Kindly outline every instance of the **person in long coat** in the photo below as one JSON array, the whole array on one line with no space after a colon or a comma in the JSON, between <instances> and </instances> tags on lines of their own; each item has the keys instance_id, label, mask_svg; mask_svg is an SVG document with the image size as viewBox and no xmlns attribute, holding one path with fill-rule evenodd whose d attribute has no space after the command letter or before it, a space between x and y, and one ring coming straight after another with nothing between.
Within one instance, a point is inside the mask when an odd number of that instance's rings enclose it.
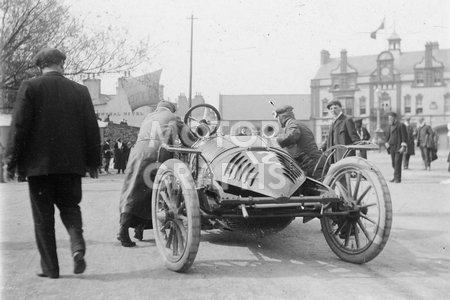
<instances>
[{"instance_id":1,"label":"person in long coat","mask_svg":"<svg viewBox=\"0 0 450 300\"><path fill-rule=\"evenodd\" d=\"M64 77L64 68L65 54L55 48L45 48L37 54L35 62L42 72L42 76L23 81L18 91L13 114L6 156L8 178L13 179L16 173L20 176L27 177L36 241L40 256L41 272L37 276L51 278L59 278L59 268L54 223L55 206L59 209L61 219L69 235L75 274L83 273L86 267L84 258L86 247L83 235L81 210L79 204L82 198L82 178L88 172L92 178L98 178L98 168L101 164L100 133L90 94L86 87Z\"/></svg>"},{"instance_id":2,"label":"person in long coat","mask_svg":"<svg viewBox=\"0 0 450 300\"><path fill-rule=\"evenodd\" d=\"M128 152L126 143L122 142L122 138L118 138L114 146L114 168L117 170L117 174L120 174L120 172L124 173L126 168L127 158L127 154Z\"/></svg>"},{"instance_id":3,"label":"person in long coat","mask_svg":"<svg viewBox=\"0 0 450 300\"><path fill-rule=\"evenodd\" d=\"M397 120L397 114L391 111L388 115L389 125L388 129L386 133L386 141L385 145L387 150L391 157L392 166L394 169L394 177L389 182L401 183L401 175L402 167L401 169L403 154L406 151L408 138L405 124L402 123Z\"/></svg>"},{"instance_id":4,"label":"person in long coat","mask_svg":"<svg viewBox=\"0 0 450 300\"><path fill-rule=\"evenodd\" d=\"M406 127L407 135L407 150L404 152L403 157L403 168L405 169L409 169L409 163L410 157L411 155L415 155L415 141L416 131L413 125L410 124L410 117L406 118L404 123Z\"/></svg>"},{"instance_id":5,"label":"person in long coat","mask_svg":"<svg viewBox=\"0 0 450 300\"><path fill-rule=\"evenodd\" d=\"M322 153L318 148L313 134L309 128L298 120L296 120L293 111L293 107L288 104L277 109L275 112L281 126L281 130L277 138L277 141L281 147L285 149L297 162L301 168L305 172L307 176L317 179L321 176L322 171L322 167L319 165L315 171L315 168L321 157Z\"/></svg>"},{"instance_id":6,"label":"person in long coat","mask_svg":"<svg viewBox=\"0 0 450 300\"><path fill-rule=\"evenodd\" d=\"M342 109L342 103L338 100L333 100L327 104L327 107L331 113L333 120L332 124L330 125L328 137L321 147L322 151L325 151L329 148L336 145L350 145L360 140L358 137L353 119L343 114ZM341 159L346 149L337 149L334 162Z\"/></svg>"},{"instance_id":7,"label":"person in long coat","mask_svg":"<svg viewBox=\"0 0 450 300\"><path fill-rule=\"evenodd\" d=\"M183 123L179 117L175 114L176 108L173 103L166 101L160 101L155 111L147 115L141 126L136 143L131 150L123 186L120 198L120 227L117 238L124 247L132 247L136 245L129 237L129 227L133 227L137 229L135 237L140 240L142 237L142 228L151 228L151 199L152 189L151 182L147 182L148 176L144 178L144 174L150 174L150 178L155 175L158 167L158 151L162 144L173 145L178 136L183 145L190 147L197 140L194 136L187 125ZM170 153L162 151L159 158L159 164L172 157Z\"/></svg>"},{"instance_id":8,"label":"person in long coat","mask_svg":"<svg viewBox=\"0 0 450 300\"><path fill-rule=\"evenodd\" d=\"M112 157L112 152L110 144L110 139L108 138L102 146L102 153L104 160L104 169L107 174L110 174L109 169L110 162Z\"/></svg>"},{"instance_id":9,"label":"person in long coat","mask_svg":"<svg viewBox=\"0 0 450 300\"><path fill-rule=\"evenodd\" d=\"M417 140L417 145L420 149L423 162L426 170L431 170L431 163L433 160L432 156L433 152L433 149L435 146L433 138L433 132L430 126L425 124L424 118L419 119L419 124Z\"/></svg>"}]
</instances>

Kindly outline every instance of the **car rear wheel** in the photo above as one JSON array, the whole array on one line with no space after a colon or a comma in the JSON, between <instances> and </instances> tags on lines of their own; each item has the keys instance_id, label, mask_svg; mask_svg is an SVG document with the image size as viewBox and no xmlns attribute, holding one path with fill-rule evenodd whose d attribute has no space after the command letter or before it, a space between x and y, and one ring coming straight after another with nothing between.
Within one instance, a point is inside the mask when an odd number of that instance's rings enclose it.
<instances>
[{"instance_id":1,"label":"car rear wheel","mask_svg":"<svg viewBox=\"0 0 450 300\"><path fill-rule=\"evenodd\" d=\"M163 257L166 265L169 269L178 272L185 272L190 268L194 261L198 251L200 239L200 218L199 201L195 184L190 171L186 165L181 161L176 159L170 159L163 163L159 168L154 181L152 199L152 218L155 241L159 251Z\"/></svg>"},{"instance_id":2,"label":"car rear wheel","mask_svg":"<svg viewBox=\"0 0 450 300\"><path fill-rule=\"evenodd\" d=\"M375 258L382 250L386 244L389 236L392 222L392 206L389 189L380 171L367 160L355 157L348 157L336 163L331 166L324 180L324 184L329 185L343 201L337 204L331 204L325 207L321 221L322 230L325 238L332 251L344 261L360 264L367 262Z\"/></svg>"}]
</instances>

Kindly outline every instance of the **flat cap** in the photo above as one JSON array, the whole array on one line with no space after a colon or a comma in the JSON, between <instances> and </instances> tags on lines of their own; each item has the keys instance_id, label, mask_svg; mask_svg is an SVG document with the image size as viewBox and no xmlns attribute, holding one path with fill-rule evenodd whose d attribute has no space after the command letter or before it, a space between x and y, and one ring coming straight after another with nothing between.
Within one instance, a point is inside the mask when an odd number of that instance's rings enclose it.
<instances>
[{"instance_id":1,"label":"flat cap","mask_svg":"<svg viewBox=\"0 0 450 300\"><path fill-rule=\"evenodd\" d=\"M66 59L66 55L62 52L57 49L53 48L45 48L40 51L39 51L35 57L35 65L41 68L55 64L58 64Z\"/></svg>"},{"instance_id":2,"label":"flat cap","mask_svg":"<svg viewBox=\"0 0 450 300\"><path fill-rule=\"evenodd\" d=\"M388 111L387 116L391 116L395 118L397 118L397 114L394 112L389 112Z\"/></svg>"},{"instance_id":3,"label":"flat cap","mask_svg":"<svg viewBox=\"0 0 450 300\"><path fill-rule=\"evenodd\" d=\"M328 103L326 107L327 107L328 110L331 107L329 106L336 105L342 108L342 105L340 101L335 99L333 100L332 100L329 102Z\"/></svg>"},{"instance_id":4,"label":"flat cap","mask_svg":"<svg viewBox=\"0 0 450 300\"><path fill-rule=\"evenodd\" d=\"M168 109L173 113L175 113L176 109L176 107L174 103L167 101L163 100L158 103L157 108L163 107Z\"/></svg>"},{"instance_id":5,"label":"flat cap","mask_svg":"<svg viewBox=\"0 0 450 300\"><path fill-rule=\"evenodd\" d=\"M293 107L289 105L284 105L280 107L275 110L275 117L277 117L282 114L284 113L291 112L293 111Z\"/></svg>"}]
</instances>

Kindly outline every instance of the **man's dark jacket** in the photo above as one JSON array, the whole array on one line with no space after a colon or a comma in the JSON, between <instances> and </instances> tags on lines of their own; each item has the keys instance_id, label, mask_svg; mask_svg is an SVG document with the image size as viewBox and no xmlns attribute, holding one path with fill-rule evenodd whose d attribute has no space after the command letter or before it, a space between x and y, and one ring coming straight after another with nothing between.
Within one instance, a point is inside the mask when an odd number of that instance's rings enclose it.
<instances>
[{"instance_id":1,"label":"man's dark jacket","mask_svg":"<svg viewBox=\"0 0 450 300\"><path fill-rule=\"evenodd\" d=\"M408 136L405 124L396 121L395 123L389 126L386 135L386 140L389 145L388 152L393 151L399 151L402 145L403 146L407 147Z\"/></svg>"},{"instance_id":2,"label":"man's dark jacket","mask_svg":"<svg viewBox=\"0 0 450 300\"><path fill-rule=\"evenodd\" d=\"M360 139L356 131L356 128L353 119L342 114L330 125L329 132L327 139L321 147L323 151L335 145L350 145L354 143L359 141ZM344 155L345 150L337 149L337 158L339 159Z\"/></svg>"},{"instance_id":3,"label":"man's dark jacket","mask_svg":"<svg viewBox=\"0 0 450 300\"><path fill-rule=\"evenodd\" d=\"M294 118L293 114L286 113L279 117L282 129L277 139L277 141L281 147L285 149L299 164L302 169L306 172L307 176L314 176L313 171L321 156L321 153L317 146L314 136L310 129L302 123Z\"/></svg>"},{"instance_id":4,"label":"man's dark jacket","mask_svg":"<svg viewBox=\"0 0 450 300\"><path fill-rule=\"evenodd\" d=\"M37 78L25 81L20 86L16 100L11 126L6 156L8 164L8 170L13 170L17 167L18 176L37 176L51 174L77 174L85 176L87 167L97 168L101 164L100 151L100 134L92 102L87 88L66 78L58 72L48 72Z\"/></svg>"}]
</instances>

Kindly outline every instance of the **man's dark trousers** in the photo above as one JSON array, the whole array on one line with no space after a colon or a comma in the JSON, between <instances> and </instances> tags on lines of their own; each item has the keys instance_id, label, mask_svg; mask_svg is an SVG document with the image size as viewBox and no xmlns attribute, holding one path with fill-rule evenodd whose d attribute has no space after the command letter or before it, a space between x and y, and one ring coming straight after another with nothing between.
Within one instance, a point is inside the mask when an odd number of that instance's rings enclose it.
<instances>
[{"instance_id":1,"label":"man's dark trousers","mask_svg":"<svg viewBox=\"0 0 450 300\"><path fill-rule=\"evenodd\" d=\"M401 181L402 163L403 153L398 152L391 149L390 154L391 156L392 166L394 169L394 181L398 181L399 182Z\"/></svg>"},{"instance_id":2,"label":"man's dark trousers","mask_svg":"<svg viewBox=\"0 0 450 300\"><path fill-rule=\"evenodd\" d=\"M28 182L29 186L33 217L35 226L35 235L37 246L41 256L41 264L43 272L48 275L55 274L59 274L59 268L56 247L55 232L54 223L55 225L54 214L55 213L54 204L59 208L61 219L70 236L71 248L72 253L79 251L85 252L85 244L82 233L82 220L81 211L79 205L82 196L81 183L81 176L76 174L53 174L44 176L32 176L28 177Z\"/></svg>"}]
</instances>

